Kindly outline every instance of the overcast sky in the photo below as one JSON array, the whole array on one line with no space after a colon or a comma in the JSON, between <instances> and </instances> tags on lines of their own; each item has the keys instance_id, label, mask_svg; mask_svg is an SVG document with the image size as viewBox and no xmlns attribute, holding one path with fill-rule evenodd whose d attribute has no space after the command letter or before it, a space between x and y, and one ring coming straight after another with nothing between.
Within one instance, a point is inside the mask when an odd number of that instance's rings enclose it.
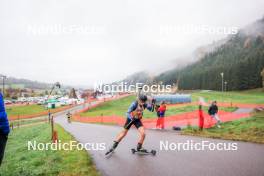
<instances>
[{"instance_id":1,"label":"overcast sky","mask_svg":"<svg viewBox=\"0 0 264 176\"><path fill-rule=\"evenodd\" d=\"M212 32L205 30L197 30L206 27L211 30L226 28L227 33L235 29L240 28L264 16L264 0L185 0L181 1L169 0L55 0L0 0L0 73L10 76L35 80L51 83L57 81L71 85L90 85L97 81L109 82L121 79L132 73L143 70L154 72L177 66L177 60L187 59L196 48L210 43L226 36L226 32Z\"/></svg>"}]
</instances>

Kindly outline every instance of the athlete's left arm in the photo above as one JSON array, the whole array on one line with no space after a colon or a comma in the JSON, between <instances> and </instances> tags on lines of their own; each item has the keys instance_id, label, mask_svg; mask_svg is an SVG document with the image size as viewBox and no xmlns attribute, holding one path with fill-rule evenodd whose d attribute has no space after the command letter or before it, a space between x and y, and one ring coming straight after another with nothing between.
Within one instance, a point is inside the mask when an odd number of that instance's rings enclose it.
<instances>
[{"instance_id":1,"label":"athlete's left arm","mask_svg":"<svg viewBox=\"0 0 264 176\"><path fill-rule=\"evenodd\" d=\"M144 104L144 108L150 111L152 111L153 107L153 105L151 104Z\"/></svg>"},{"instance_id":2,"label":"athlete's left arm","mask_svg":"<svg viewBox=\"0 0 264 176\"><path fill-rule=\"evenodd\" d=\"M147 104L146 102L144 105L144 109L148 109L149 111L154 112L155 107L156 103L156 99L153 98L151 101L152 102Z\"/></svg>"}]
</instances>

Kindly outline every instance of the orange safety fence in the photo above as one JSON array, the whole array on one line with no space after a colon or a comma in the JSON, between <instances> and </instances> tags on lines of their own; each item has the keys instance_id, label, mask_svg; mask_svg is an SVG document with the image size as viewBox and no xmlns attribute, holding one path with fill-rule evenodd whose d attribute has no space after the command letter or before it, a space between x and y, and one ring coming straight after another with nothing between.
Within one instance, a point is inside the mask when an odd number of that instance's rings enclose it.
<instances>
[{"instance_id":1,"label":"orange safety fence","mask_svg":"<svg viewBox=\"0 0 264 176\"><path fill-rule=\"evenodd\" d=\"M246 108L253 108L264 107L264 104L248 104L244 103L228 102L217 102L217 105L220 107L231 107ZM168 104L167 107L181 107L193 105L197 105L200 103L196 102L192 102L190 103L173 104ZM208 103L208 107L210 104L211 103Z\"/></svg>"},{"instance_id":2,"label":"orange safety fence","mask_svg":"<svg viewBox=\"0 0 264 176\"><path fill-rule=\"evenodd\" d=\"M104 99L104 101L100 100L95 104L79 111L75 114L73 116L73 120L81 122L94 123L109 123L118 125L123 126L126 120L126 117L114 116L116 115L110 116L103 116L89 117L81 116L80 113L87 111L90 109L94 108L103 104L104 102L109 101L127 96L129 96L129 94L125 94L116 98L117 97L113 98ZM183 113L171 116L169 116L165 117L165 126L167 127L178 126L187 126L189 125L194 126L198 126L198 110L195 111ZM232 121L237 119L250 117L250 113L236 113L221 111L219 111L218 114L222 122ZM230 107L247 108L251 108L264 107L264 104L245 104L241 103L223 102L218 102L218 106L223 107ZM216 122L213 118L208 115L206 111L204 111L204 128L209 128L213 126ZM142 118L142 121L145 127L148 128L153 128L156 126L157 118L147 119ZM191 102L193 103L172 104L168 104L167 107L177 107L193 105L198 105L198 102Z\"/></svg>"},{"instance_id":3,"label":"orange safety fence","mask_svg":"<svg viewBox=\"0 0 264 176\"><path fill-rule=\"evenodd\" d=\"M182 126L189 126L187 125L194 126L198 126L198 111L194 111L194 112L185 113L173 116L165 117L165 127ZM235 114L230 112L219 111L219 113L218 114L221 121L224 122L250 117L250 114L248 113ZM213 126L216 122L213 118L208 115L209 114L204 113L204 128L209 128ZM156 120L152 119L150 120L143 120L144 126L147 128L154 128L156 124Z\"/></svg>"},{"instance_id":4,"label":"orange safety fence","mask_svg":"<svg viewBox=\"0 0 264 176\"><path fill-rule=\"evenodd\" d=\"M198 126L198 111L192 111L194 112L189 112L176 115L172 116L164 117L165 119L165 127L180 126L185 126L189 125L194 126ZM76 121L90 123L109 123L119 125L121 126L124 125L126 119L125 117L115 116L107 116L87 117L83 117L79 115L81 114L75 114L72 118ZM230 112L219 111L218 115L219 115L221 121L224 122L230 121L242 118L250 117L250 114L248 113L235 114ZM214 119L208 115L209 114L204 113L204 119L205 117L204 123L204 127L207 128L211 127L216 123ZM156 125L157 118L153 119L142 119L142 121L144 125L144 127L149 128L154 128Z\"/></svg>"}]
</instances>

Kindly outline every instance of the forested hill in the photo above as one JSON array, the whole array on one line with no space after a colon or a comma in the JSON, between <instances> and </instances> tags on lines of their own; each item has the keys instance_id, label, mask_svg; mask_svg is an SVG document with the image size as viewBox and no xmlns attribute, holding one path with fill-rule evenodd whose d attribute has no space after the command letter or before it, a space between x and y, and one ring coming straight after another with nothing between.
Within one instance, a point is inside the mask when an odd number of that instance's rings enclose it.
<instances>
[{"instance_id":1,"label":"forested hill","mask_svg":"<svg viewBox=\"0 0 264 176\"><path fill-rule=\"evenodd\" d=\"M137 72L128 76L124 79L120 81L114 82L115 83L121 83L121 82L125 83L129 85L133 85L137 83L145 83L152 82L154 78L154 76L153 76L147 72L145 71L140 71L142 72Z\"/></svg>"},{"instance_id":2,"label":"forested hill","mask_svg":"<svg viewBox=\"0 0 264 176\"><path fill-rule=\"evenodd\" d=\"M49 89L52 85L53 84L44 83L36 81L32 81L27 79L16 78L12 77L7 77L6 81L5 79L5 85L6 83L7 87L16 88L22 88L39 89ZM2 85L2 79L0 82Z\"/></svg>"},{"instance_id":3,"label":"forested hill","mask_svg":"<svg viewBox=\"0 0 264 176\"><path fill-rule=\"evenodd\" d=\"M213 52L207 54L200 60L182 69L176 69L165 72L156 77L156 81L162 81L166 84L170 84L175 83L179 78L179 89L202 89L221 90L221 77L220 73L224 72L224 81L226 81L228 90L241 90L261 87L262 83L260 74L264 66L264 17L254 23L239 31L236 35L229 37L228 41Z\"/></svg>"}]
</instances>

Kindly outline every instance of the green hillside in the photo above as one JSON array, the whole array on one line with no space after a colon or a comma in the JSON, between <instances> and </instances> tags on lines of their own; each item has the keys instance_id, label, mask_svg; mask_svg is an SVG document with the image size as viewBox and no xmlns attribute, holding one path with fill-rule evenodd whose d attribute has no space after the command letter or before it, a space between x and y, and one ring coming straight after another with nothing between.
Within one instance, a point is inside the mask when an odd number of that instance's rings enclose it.
<instances>
[{"instance_id":1,"label":"green hillside","mask_svg":"<svg viewBox=\"0 0 264 176\"><path fill-rule=\"evenodd\" d=\"M261 87L261 77L260 75L261 71L264 67L264 18L241 30L234 36L230 37L228 41L214 51L206 55L201 59L195 63L188 66L180 70L176 69L165 72L156 77L156 80L162 81L166 84L170 84L175 83L179 78L179 89L202 89L221 90L221 77L220 73L224 72L224 81L227 81L227 90L241 90L257 88Z\"/></svg>"}]
</instances>

